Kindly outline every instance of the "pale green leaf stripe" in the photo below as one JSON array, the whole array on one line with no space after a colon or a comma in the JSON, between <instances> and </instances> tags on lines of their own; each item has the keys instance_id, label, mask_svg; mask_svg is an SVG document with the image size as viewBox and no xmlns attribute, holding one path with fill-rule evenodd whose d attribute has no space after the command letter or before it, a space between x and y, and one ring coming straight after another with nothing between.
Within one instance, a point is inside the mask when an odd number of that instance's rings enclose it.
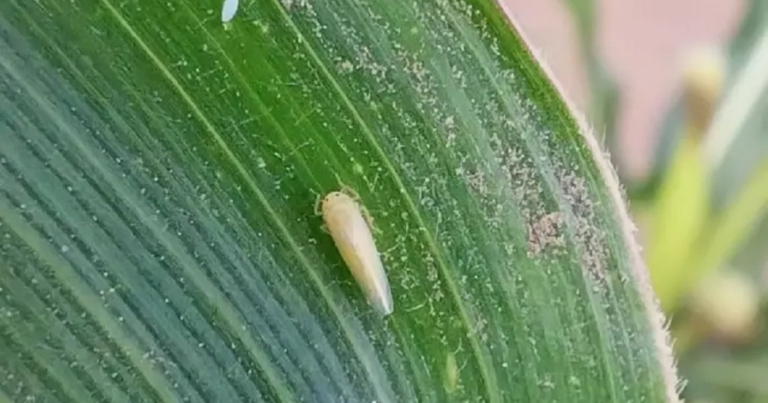
<instances>
[{"instance_id":1,"label":"pale green leaf stripe","mask_svg":"<svg viewBox=\"0 0 768 403\"><path fill-rule=\"evenodd\" d=\"M5 394L2 390L2 388L0 388L0 403L11 403L12 401L9 396ZM1 372L0 375L2 374Z\"/></svg>"}]
</instances>

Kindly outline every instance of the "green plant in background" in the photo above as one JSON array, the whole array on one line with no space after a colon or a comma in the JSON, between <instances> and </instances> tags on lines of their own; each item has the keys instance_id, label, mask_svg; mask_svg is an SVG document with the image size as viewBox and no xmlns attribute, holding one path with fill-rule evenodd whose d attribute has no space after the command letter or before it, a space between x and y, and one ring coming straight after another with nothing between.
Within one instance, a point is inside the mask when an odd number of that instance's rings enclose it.
<instances>
[{"instance_id":1,"label":"green plant in background","mask_svg":"<svg viewBox=\"0 0 768 403\"><path fill-rule=\"evenodd\" d=\"M768 287L768 160L766 107L768 103L768 2L755 0L749 4L741 26L728 47L722 51L691 52L692 56L684 71L681 95L665 120L649 177L641 182L625 182L636 216L642 220L645 251L655 290L665 311L672 316L673 338L684 376L689 382L685 395L693 402L766 402L768 398L764 380L768 377L768 331L762 326L766 311L762 301ZM593 8L592 1L577 2L584 9ZM576 21L585 19L577 14Z\"/></svg>"},{"instance_id":2,"label":"green plant in background","mask_svg":"<svg viewBox=\"0 0 768 403\"><path fill-rule=\"evenodd\" d=\"M708 50L694 52L685 68L683 81L684 125L680 128L682 135L667 172L663 179L652 207L652 226L649 231L646 257L652 273L653 287L664 308L671 311L684 286L689 283L690 270L698 270L689 265L691 259L702 254L700 238L709 235L704 231L709 211L709 179L701 148L702 138L709 124L714 107L720 96L724 74L724 64L720 55Z\"/></svg>"},{"instance_id":3,"label":"green plant in background","mask_svg":"<svg viewBox=\"0 0 768 403\"><path fill-rule=\"evenodd\" d=\"M497 3L490 0L434 0L407 2L328 0L242 2L231 21L221 24L221 0L153 2L97 0L5 0L0 7L0 401L91 402L677 402L675 369L616 181L589 129L579 125ZM384 320L370 309L313 209L319 196L344 185L356 189L380 231L376 238L392 289L395 311Z\"/></svg>"}]
</instances>

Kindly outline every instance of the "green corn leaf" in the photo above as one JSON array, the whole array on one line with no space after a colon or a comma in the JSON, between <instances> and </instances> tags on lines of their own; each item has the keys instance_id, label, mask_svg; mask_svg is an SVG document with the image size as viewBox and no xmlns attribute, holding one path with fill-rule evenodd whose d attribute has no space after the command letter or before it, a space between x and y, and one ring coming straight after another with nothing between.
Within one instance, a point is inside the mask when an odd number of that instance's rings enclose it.
<instances>
[{"instance_id":1,"label":"green corn leaf","mask_svg":"<svg viewBox=\"0 0 768 403\"><path fill-rule=\"evenodd\" d=\"M677 383L666 340L615 180L592 136L575 119L498 5L488 0L365 1L361 0L243 0L231 21L221 23L222 1L4 0L0 10L0 402L674 402ZM344 186L354 189L375 221L375 237L392 289L394 312L383 319L370 308L314 210L319 196Z\"/></svg>"}]
</instances>

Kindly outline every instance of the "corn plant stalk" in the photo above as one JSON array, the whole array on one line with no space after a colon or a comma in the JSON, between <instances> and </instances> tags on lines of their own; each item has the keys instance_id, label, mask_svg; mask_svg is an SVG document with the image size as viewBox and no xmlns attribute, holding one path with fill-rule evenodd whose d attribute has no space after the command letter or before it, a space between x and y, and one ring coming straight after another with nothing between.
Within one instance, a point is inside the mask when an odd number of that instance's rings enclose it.
<instances>
[{"instance_id":1,"label":"corn plant stalk","mask_svg":"<svg viewBox=\"0 0 768 403\"><path fill-rule=\"evenodd\" d=\"M72 402L299 402L515 402L675 402L677 382L660 315L654 304L615 177L586 126L579 124L498 4L485 0L395 2L369 1L260 1L243 4L230 23L220 23L220 1L118 2L109 0L37 1L8 0L0 3L0 147L0 402L29 400ZM376 239L393 289L395 312L384 320L372 312L314 212L316 197L344 185L356 190L379 230Z\"/></svg>"}]
</instances>

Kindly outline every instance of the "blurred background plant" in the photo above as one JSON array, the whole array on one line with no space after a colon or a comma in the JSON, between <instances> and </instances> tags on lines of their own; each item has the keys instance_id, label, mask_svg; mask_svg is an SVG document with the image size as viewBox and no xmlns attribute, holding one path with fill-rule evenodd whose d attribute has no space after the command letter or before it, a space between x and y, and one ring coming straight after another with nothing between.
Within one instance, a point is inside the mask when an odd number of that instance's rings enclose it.
<instances>
[{"instance_id":1,"label":"blurred background plant","mask_svg":"<svg viewBox=\"0 0 768 403\"><path fill-rule=\"evenodd\" d=\"M618 138L623 135L616 122L621 107L622 89L611 76L600 55L596 30L600 0L563 0L573 20L590 99L585 108L592 125L599 131L623 182L639 231L652 281L660 303L671 321L670 326L682 375L688 381L683 396L692 403L768 402L768 306L765 302L768 291L768 0L750 0L743 5L743 16L724 45L714 44L689 49L680 55L677 93L656 133L641 134L658 139L650 159L648 174L638 178L627 174L627 162L623 160ZM690 21L680 21L682 31ZM627 47L636 45L626 38Z\"/></svg>"}]
</instances>

